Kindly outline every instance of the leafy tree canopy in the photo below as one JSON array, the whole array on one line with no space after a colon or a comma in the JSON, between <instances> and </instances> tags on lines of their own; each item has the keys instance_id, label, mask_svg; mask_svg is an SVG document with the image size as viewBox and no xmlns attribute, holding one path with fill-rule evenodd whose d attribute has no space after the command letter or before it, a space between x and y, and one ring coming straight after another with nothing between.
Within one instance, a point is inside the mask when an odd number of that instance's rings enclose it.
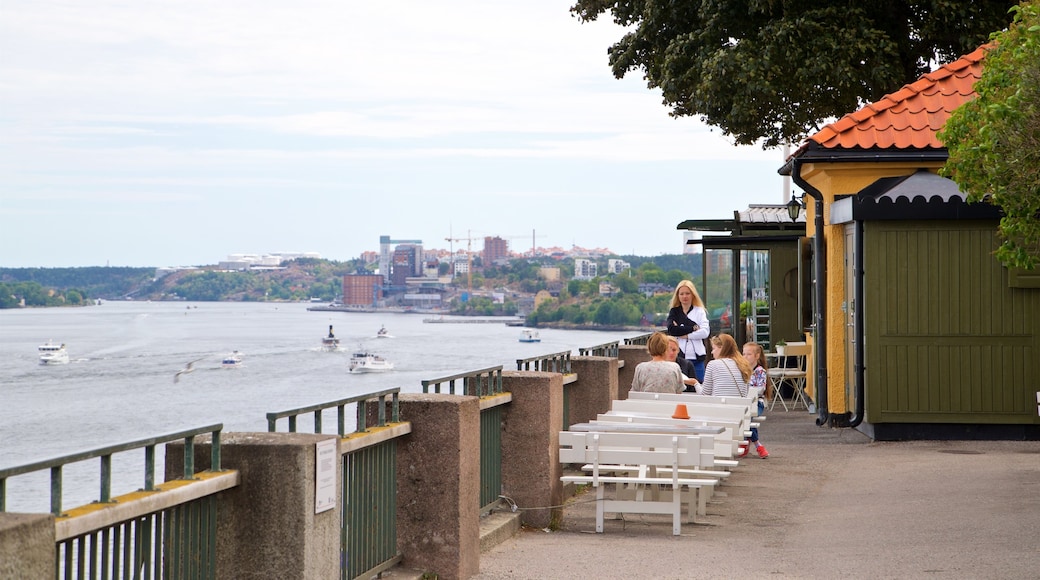
<instances>
[{"instance_id":1,"label":"leafy tree canopy","mask_svg":"<svg viewBox=\"0 0 1040 580\"><path fill-rule=\"evenodd\" d=\"M1040 131L1040 1L1034 0L1014 9L1015 21L1007 30L994 36L995 48L986 54L981 79L973 86L979 96L954 111L939 136L950 153L942 173L955 181L971 201L986 200L1002 208L1004 215L998 227L1002 242L995 255L1004 265L1030 269L1040 264Z\"/></svg>"},{"instance_id":2,"label":"leafy tree canopy","mask_svg":"<svg viewBox=\"0 0 1040 580\"><path fill-rule=\"evenodd\" d=\"M1011 18L1007 12L1016 2L989 0L862 0L858 2L827 0L577 0L570 11L583 21L592 21L608 11L616 23L628 29L624 36L607 50L614 77L621 78L631 71L641 70L649 88L660 90L672 117L697 116L744 146L762 140L765 148L799 141L828 121L883 97L930 70L933 62L949 62L983 44L992 32L1005 28Z\"/></svg>"}]
</instances>

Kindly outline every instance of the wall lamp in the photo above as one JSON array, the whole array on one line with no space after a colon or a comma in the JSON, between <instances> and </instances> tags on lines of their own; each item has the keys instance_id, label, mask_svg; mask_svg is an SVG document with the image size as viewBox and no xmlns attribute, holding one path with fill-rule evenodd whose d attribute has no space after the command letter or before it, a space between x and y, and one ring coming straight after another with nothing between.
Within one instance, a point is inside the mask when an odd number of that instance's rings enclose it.
<instances>
[{"instance_id":1,"label":"wall lamp","mask_svg":"<svg viewBox=\"0 0 1040 580\"><path fill-rule=\"evenodd\" d=\"M793 195L790 201L786 205L787 212L792 222L797 221L798 218L802 210L802 205L799 201L799 197Z\"/></svg>"}]
</instances>

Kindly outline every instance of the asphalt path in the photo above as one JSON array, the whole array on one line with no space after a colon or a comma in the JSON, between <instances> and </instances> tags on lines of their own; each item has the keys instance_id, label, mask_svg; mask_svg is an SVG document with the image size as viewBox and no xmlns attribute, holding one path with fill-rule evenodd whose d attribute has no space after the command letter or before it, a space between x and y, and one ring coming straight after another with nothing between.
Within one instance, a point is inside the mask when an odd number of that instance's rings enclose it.
<instances>
[{"instance_id":1,"label":"asphalt path","mask_svg":"<svg viewBox=\"0 0 1040 580\"><path fill-rule=\"evenodd\" d=\"M595 534L595 494L590 491L570 499L565 509L561 530L527 529L481 555L479 579L744 578L959 578L1040 578L1040 441L941 441L873 442L859 431L816 427L813 416L803 411L775 411L759 430L771 456L761 460L750 454L733 473L698 524L684 524L682 536L672 536L670 516L627 514L624 520L607 519L604 534Z\"/></svg>"}]
</instances>

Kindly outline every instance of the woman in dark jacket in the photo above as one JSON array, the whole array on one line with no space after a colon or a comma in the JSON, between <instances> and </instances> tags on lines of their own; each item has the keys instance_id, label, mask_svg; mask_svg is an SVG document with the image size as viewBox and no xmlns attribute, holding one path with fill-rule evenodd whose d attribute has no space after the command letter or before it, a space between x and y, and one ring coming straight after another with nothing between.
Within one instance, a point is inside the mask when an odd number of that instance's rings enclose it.
<instances>
[{"instance_id":1,"label":"woman in dark jacket","mask_svg":"<svg viewBox=\"0 0 1040 580\"><path fill-rule=\"evenodd\" d=\"M693 364L696 372L696 378L699 382L703 382L705 369L706 351L703 340L709 337L710 331L707 313L702 300L691 280L682 280L677 286L672 299L667 321L666 333L677 338L684 357Z\"/></svg>"}]
</instances>

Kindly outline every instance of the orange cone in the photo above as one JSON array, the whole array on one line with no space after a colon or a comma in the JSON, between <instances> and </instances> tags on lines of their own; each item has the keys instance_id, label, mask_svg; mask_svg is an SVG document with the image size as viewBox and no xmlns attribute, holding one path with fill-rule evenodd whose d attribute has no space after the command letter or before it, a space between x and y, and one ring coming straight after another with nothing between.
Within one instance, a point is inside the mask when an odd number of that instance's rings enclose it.
<instances>
[{"instance_id":1,"label":"orange cone","mask_svg":"<svg viewBox=\"0 0 1040 580\"><path fill-rule=\"evenodd\" d=\"M679 419L689 419L690 417L688 413L686 404L680 404L677 404L672 418Z\"/></svg>"}]
</instances>

